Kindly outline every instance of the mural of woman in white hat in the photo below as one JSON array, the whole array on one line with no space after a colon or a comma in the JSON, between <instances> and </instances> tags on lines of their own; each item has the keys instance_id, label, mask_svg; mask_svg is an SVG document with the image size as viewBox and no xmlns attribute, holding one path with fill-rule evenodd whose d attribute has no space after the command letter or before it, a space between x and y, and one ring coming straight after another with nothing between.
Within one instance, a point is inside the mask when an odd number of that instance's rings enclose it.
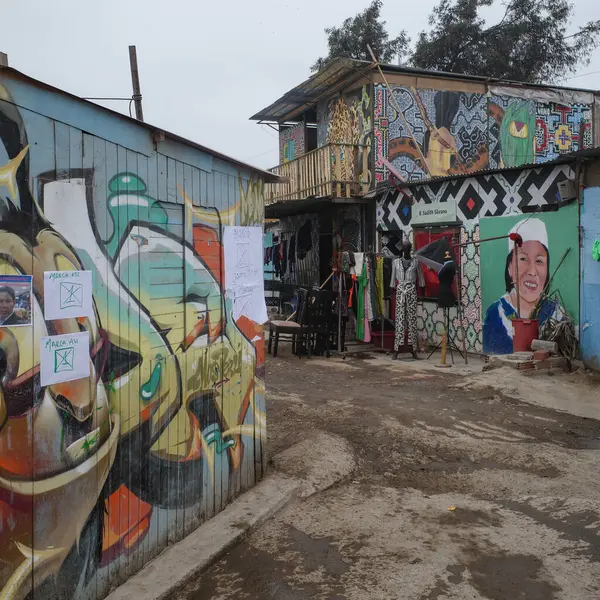
<instances>
[{"instance_id":1,"label":"mural of woman in white hat","mask_svg":"<svg viewBox=\"0 0 600 600\"><path fill-rule=\"evenodd\" d=\"M483 340L484 352L506 354L513 352L513 319L520 318L526 319L532 318L534 310L548 283L550 275L550 259L547 229L543 221L537 218L528 217L519 222L509 231L509 235L515 233L521 237L523 243L519 248L515 257L514 242L508 237L508 253L506 258L505 275L506 293L487 308L483 329ZM563 312L559 305L551 299L544 299L539 307L537 315L540 325L549 317L561 320ZM519 297L520 314L517 314L517 293ZM514 268L518 259L518 269ZM518 270L518 282L516 280Z\"/></svg>"}]
</instances>

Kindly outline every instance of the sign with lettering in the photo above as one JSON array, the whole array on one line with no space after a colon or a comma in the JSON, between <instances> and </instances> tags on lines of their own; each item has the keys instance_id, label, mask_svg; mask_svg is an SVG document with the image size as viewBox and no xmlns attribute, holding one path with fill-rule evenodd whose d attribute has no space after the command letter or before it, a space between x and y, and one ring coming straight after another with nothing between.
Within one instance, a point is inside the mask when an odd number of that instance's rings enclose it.
<instances>
[{"instance_id":1,"label":"sign with lettering","mask_svg":"<svg viewBox=\"0 0 600 600\"><path fill-rule=\"evenodd\" d=\"M47 320L51 320L82 317L93 317L92 288L92 271L45 271L44 276L44 315Z\"/></svg>"},{"instance_id":2,"label":"sign with lettering","mask_svg":"<svg viewBox=\"0 0 600 600\"><path fill-rule=\"evenodd\" d=\"M411 225L418 225L448 223L455 223L457 218L456 202L450 201L448 202L437 202L426 204L415 204L412 208L412 214Z\"/></svg>"},{"instance_id":3,"label":"sign with lettering","mask_svg":"<svg viewBox=\"0 0 600 600\"><path fill-rule=\"evenodd\" d=\"M40 367L41 385L45 386L90 377L90 357L89 336L87 332L52 336L40 337Z\"/></svg>"},{"instance_id":4,"label":"sign with lettering","mask_svg":"<svg viewBox=\"0 0 600 600\"><path fill-rule=\"evenodd\" d=\"M225 269L225 280L226 296L233 304L233 317L236 321L240 316L245 316L257 323L261 324L268 320L264 295L263 254L263 232L261 227L225 226L223 234L223 245Z\"/></svg>"}]
</instances>

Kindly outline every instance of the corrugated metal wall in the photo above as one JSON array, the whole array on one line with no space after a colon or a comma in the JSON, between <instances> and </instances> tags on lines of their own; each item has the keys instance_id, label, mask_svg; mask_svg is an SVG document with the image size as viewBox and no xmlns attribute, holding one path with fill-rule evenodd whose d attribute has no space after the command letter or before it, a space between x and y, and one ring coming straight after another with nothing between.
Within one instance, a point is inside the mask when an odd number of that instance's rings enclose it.
<instances>
[{"instance_id":1,"label":"corrugated metal wall","mask_svg":"<svg viewBox=\"0 0 600 600\"><path fill-rule=\"evenodd\" d=\"M581 252L580 313L580 338L582 359L588 367L596 370L600 370L600 305L598 301L600 297L600 265L593 255L593 248L595 243L600 240L600 187L585 188L581 210L581 225L582 229Z\"/></svg>"},{"instance_id":2,"label":"corrugated metal wall","mask_svg":"<svg viewBox=\"0 0 600 600\"><path fill-rule=\"evenodd\" d=\"M167 140L154 147L151 131L89 105L9 76L0 79L0 273L33 275L32 325L0 328L0 597L9 599L102 598L171 543L182 538L262 477L265 461L264 337L262 327L244 317L233 322L230 301L223 292L222 226L227 225L263 225L263 182L253 174L196 149ZM41 387L39 375L39 337L84 331L90 333L90 378ZM44 270L92 270L94 317L50 321L44 318Z\"/></svg>"}]
</instances>

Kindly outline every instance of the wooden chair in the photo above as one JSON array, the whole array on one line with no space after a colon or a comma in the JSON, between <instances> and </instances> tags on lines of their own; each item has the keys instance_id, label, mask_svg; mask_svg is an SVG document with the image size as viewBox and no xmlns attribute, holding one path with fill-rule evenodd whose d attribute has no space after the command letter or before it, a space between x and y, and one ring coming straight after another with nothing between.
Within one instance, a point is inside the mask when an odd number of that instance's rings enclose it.
<instances>
[{"instance_id":1,"label":"wooden chair","mask_svg":"<svg viewBox=\"0 0 600 600\"><path fill-rule=\"evenodd\" d=\"M309 359L314 347L320 342L324 345L325 353L328 358L331 356L330 347L331 340L334 323L335 306L333 292L326 290L320 290L314 289L309 291L306 301L306 331L301 332L302 337L306 338L306 346Z\"/></svg>"},{"instance_id":2,"label":"wooden chair","mask_svg":"<svg viewBox=\"0 0 600 600\"><path fill-rule=\"evenodd\" d=\"M277 358L279 343L281 341L291 341L292 345L292 352L299 355L298 339L309 332L305 322L306 289L298 289L298 301L297 308L294 320L287 321L283 320L274 320L269 323L270 332L268 346L268 353ZM281 340L282 335L286 337Z\"/></svg>"}]
</instances>

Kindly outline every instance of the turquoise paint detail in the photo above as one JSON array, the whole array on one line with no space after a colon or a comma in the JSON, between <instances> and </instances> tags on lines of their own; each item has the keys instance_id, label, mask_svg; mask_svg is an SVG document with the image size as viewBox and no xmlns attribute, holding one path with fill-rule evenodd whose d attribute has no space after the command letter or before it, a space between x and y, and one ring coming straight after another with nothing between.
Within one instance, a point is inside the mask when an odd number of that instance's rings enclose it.
<instances>
[{"instance_id":1,"label":"turquoise paint detail","mask_svg":"<svg viewBox=\"0 0 600 600\"><path fill-rule=\"evenodd\" d=\"M207 445L215 444L216 453L221 454L227 450L227 448L235 446L235 440L231 439L225 439L221 436L221 432L217 429L213 429L213 430L205 434L204 435Z\"/></svg>"},{"instance_id":2,"label":"turquoise paint detail","mask_svg":"<svg viewBox=\"0 0 600 600\"><path fill-rule=\"evenodd\" d=\"M140 389L140 396L143 401L146 402L150 401L154 396L159 388L162 371L162 364L164 360L162 356L158 355L156 359L157 362L153 369L149 380L142 385Z\"/></svg>"},{"instance_id":3,"label":"turquoise paint detail","mask_svg":"<svg viewBox=\"0 0 600 600\"><path fill-rule=\"evenodd\" d=\"M106 247L111 257L114 257L124 234L128 229L131 222L145 222L161 226L166 228L169 220L167 214L158 201L147 195L147 188L145 182L133 173L125 172L116 175L110 180L108 186L109 190L108 207L113 223L114 230L110 239L106 241Z\"/></svg>"}]
</instances>

